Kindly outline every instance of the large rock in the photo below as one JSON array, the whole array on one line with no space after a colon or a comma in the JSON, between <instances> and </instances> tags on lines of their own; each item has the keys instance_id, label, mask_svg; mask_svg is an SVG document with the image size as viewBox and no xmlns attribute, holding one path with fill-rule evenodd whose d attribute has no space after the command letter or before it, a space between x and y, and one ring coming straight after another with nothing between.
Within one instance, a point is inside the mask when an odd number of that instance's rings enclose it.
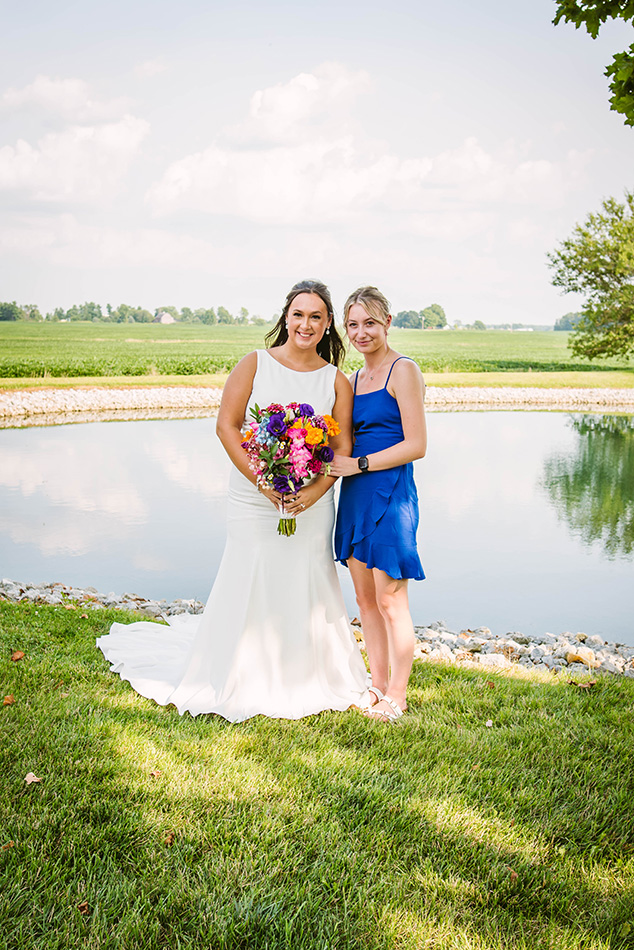
<instances>
[{"instance_id":1,"label":"large rock","mask_svg":"<svg viewBox=\"0 0 634 950\"><path fill-rule=\"evenodd\" d=\"M598 661L593 650L583 645L575 647L565 654L565 659L568 664L578 663L582 663L591 668L595 668L600 665L600 661Z\"/></svg>"},{"instance_id":2,"label":"large rock","mask_svg":"<svg viewBox=\"0 0 634 950\"><path fill-rule=\"evenodd\" d=\"M478 660L482 665L500 668L510 668L512 664L511 663L504 654L498 653L489 653L485 654L478 654Z\"/></svg>"}]
</instances>

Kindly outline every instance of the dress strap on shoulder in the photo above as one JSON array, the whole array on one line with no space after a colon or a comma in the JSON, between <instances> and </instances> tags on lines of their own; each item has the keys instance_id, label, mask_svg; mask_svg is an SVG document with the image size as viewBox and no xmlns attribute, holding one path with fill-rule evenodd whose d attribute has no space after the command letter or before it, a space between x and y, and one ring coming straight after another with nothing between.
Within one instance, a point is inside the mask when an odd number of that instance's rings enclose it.
<instances>
[{"instance_id":1,"label":"dress strap on shoulder","mask_svg":"<svg viewBox=\"0 0 634 950\"><path fill-rule=\"evenodd\" d=\"M410 358L405 356L401 356L394 360L390 368L386 381L384 388L387 388L388 383L395 363L402 359L412 359Z\"/></svg>"},{"instance_id":2,"label":"dress strap on shoulder","mask_svg":"<svg viewBox=\"0 0 634 950\"><path fill-rule=\"evenodd\" d=\"M356 395L357 387L357 383L359 371L358 369L355 374L353 395Z\"/></svg>"}]
</instances>

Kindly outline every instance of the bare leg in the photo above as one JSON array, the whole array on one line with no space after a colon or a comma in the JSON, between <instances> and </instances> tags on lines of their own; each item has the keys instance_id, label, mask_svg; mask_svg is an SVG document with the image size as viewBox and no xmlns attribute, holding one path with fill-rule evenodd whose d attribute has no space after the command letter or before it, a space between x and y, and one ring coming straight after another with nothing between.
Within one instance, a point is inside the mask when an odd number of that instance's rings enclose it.
<instances>
[{"instance_id":1,"label":"bare leg","mask_svg":"<svg viewBox=\"0 0 634 950\"><path fill-rule=\"evenodd\" d=\"M388 635L384 617L377 602L374 571L353 557L349 557L347 561L354 586L369 663L372 682L381 692L385 692L388 685L390 657L388 643Z\"/></svg>"},{"instance_id":2,"label":"bare leg","mask_svg":"<svg viewBox=\"0 0 634 950\"><path fill-rule=\"evenodd\" d=\"M394 579L378 569L373 570L377 603L386 626L389 650L390 674L386 692L402 709L406 709L406 690L411 670L415 645L414 628L409 609L407 579ZM378 711L382 708L380 704Z\"/></svg>"}]
</instances>

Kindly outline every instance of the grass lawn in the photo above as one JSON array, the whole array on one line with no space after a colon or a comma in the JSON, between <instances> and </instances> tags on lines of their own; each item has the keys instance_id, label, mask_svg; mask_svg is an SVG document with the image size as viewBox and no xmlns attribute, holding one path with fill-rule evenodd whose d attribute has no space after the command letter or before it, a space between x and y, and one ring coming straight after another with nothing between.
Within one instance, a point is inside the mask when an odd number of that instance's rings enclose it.
<instances>
[{"instance_id":1,"label":"grass lawn","mask_svg":"<svg viewBox=\"0 0 634 950\"><path fill-rule=\"evenodd\" d=\"M349 950L509 950L618 950L634 946L634 681L605 677L586 690L552 677L515 670L506 675L417 663L413 672L407 717L395 727L366 720L357 712L325 713L295 722L258 718L236 726L214 717L183 718L138 696L109 671L93 642L121 613L95 610L83 618L76 609L0 603L0 665L3 695L16 701L2 707L0 823L0 945L9 948L105 948ZM24 651L24 659L10 661L14 650ZM42 781L26 784L29 771Z\"/></svg>"},{"instance_id":2,"label":"grass lawn","mask_svg":"<svg viewBox=\"0 0 634 950\"><path fill-rule=\"evenodd\" d=\"M245 353L264 344L264 335L271 327L233 326L68 323L58 324L0 323L0 378L21 379L24 385L33 385L33 378L42 378L48 386L55 381L122 378L164 381L181 377L191 384L195 379L227 374ZM540 374L561 374L562 378L593 379L587 385L634 386L634 366L616 359L591 363L572 357L567 347L569 334L564 332L448 331L429 331L392 329L389 340L394 348L415 359L426 374L438 374L442 385L448 385L447 375L480 374L488 379L493 375L527 377L531 385L539 385L535 378ZM363 364L360 355L351 350L346 363L348 372ZM567 382L563 385L581 385Z\"/></svg>"}]
</instances>

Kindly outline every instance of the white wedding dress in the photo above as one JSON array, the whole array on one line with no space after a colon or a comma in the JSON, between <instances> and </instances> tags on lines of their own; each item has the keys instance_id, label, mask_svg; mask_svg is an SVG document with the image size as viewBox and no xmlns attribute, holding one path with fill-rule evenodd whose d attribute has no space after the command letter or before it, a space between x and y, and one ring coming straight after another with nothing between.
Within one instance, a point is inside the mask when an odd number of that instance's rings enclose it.
<instances>
[{"instance_id":1,"label":"white wedding dress","mask_svg":"<svg viewBox=\"0 0 634 950\"><path fill-rule=\"evenodd\" d=\"M162 705L173 703L181 714L216 713L235 723L263 713L267 717L297 719L326 709L343 710L353 705L367 706L366 669L349 624L332 554L334 507L332 490L298 517L296 534L290 537L277 535L278 511L238 470L232 467L228 497L227 541L221 564L203 614L170 617L169 626L147 621L128 624L114 623L109 633L96 642L115 671L138 692ZM295 402L310 403L319 414L330 413L334 404L336 368L330 364L312 372L297 372L284 367L266 350L257 352L257 369L248 406Z\"/></svg>"}]
</instances>

